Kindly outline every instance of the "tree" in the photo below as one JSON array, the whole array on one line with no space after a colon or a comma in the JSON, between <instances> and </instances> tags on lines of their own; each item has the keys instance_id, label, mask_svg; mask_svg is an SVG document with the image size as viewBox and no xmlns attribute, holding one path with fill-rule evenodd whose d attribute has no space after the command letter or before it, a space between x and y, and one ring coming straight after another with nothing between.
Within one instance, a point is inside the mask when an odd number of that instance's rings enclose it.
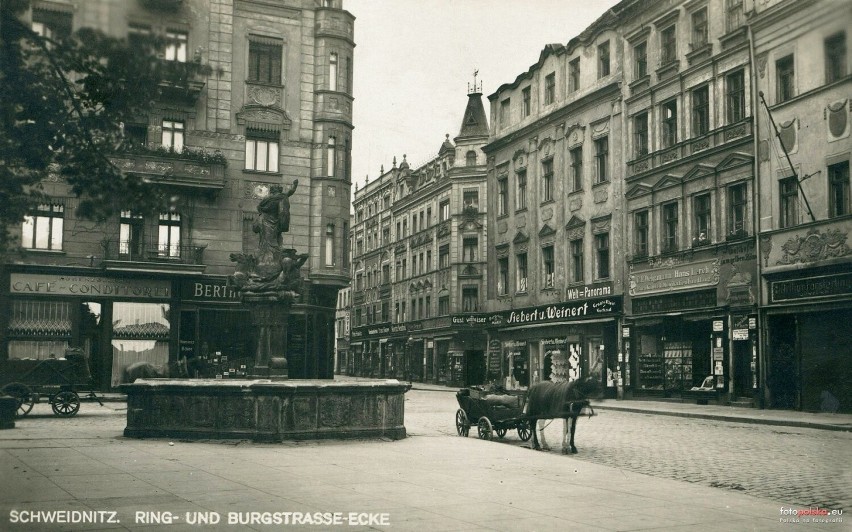
<instances>
[{"instance_id":1,"label":"tree","mask_svg":"<svg viewBox=\"0 0 852 532\"><path fill-rule=\"evenodd\" d=\"M84 219L105 220L123 207L143 212L152 212L168 206L168 192L120 169L110 159L128 150L131 142L125 135L124 123L144 116L147 111L198 76L208 74L210 70L198 61L182 63L162 60L159 55L169 41L165 37L146 34L132 40L115 38L97 30L84 28L74 32L37 32L24 20L29 8L29 0L0 0L0 161L0 253L9 251L15 230L36 205L49 201L42 182L51 173L64 181L79 199L76 215Z\"/></svg>"}]
</instances>

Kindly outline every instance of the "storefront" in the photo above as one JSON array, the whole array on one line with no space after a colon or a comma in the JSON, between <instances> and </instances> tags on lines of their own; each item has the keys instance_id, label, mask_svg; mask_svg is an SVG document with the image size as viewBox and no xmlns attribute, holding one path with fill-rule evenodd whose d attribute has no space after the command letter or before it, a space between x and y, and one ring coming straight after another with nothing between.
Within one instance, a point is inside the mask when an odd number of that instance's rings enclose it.
<instances>
[{"instance_id":1,"label":"storefront","mask_svg":"<svg viewBox=\"0 0 852 532\"><path fill-rule=\"evenodd\" d=\"M628 299L631 311L621 331L622 347L627 371L624 376L627 397L687 397L694 388L717 392L720 400L740 401L751 405L760 393L756 301L756 260L754 240L748 240L694 251L660 260L644 260L630 264Z\"/></svg>"},{"instance_id":2,"label":"storefront","mask_svg":"<svg viewBox=\"0 0 852 532\"><path fill-rule=\"evenodd\" d=\"M499 363L499 383L509 389L523 389L542 381L571 381L588 376L597 376L608 397L616 397L620 367L616 332L621 314L622 300L620 296L591 299L574 299L558 304L520 309L494 314L489 318L490 330L487 371L490 378L496 376Z\"/></svg>"}]
</instances>

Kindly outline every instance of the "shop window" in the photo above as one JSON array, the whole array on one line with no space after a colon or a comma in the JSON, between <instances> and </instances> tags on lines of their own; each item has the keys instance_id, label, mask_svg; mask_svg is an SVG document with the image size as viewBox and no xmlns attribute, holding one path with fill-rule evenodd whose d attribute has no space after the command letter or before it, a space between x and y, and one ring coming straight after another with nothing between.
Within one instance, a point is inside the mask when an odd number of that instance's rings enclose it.
<instances>
[{"instance_id":1,"label":"shop window","mask_svg":"<svg viewBox=\"0 0 852 532\"><path fill-rule=\"evenodd\" d=\"M528 288L528 270L527 253L522 253L516 255L516 276L517 292L527 292Z\"/></svg>"},{"instance_id":2,"label":"shop window","mask_svg":"<svg viewBox=\"0 0 852 532\"><path fill-rule=\"evenodd\" d=\"M544 94L545 105L551 104L555 102L555 73L549 73L545 78L545 96Z\"/></svg>"},{"instance_id":3,"label":"shop window","mask_svg":"<svg viewBox=\"0 0 852 532\"><path fill-rule=\"evenodd\" d=\"M639 257L644 257L648 255L649 247L649 214L647 210L645 210L634 213L634 246L635 254Z\"/></svg>"},{"instance_id":4,"label":"shop window","mask_svg":"<svg viewBox=\"0 0 852 532\"><path fill-rule=\"evenodd\" d=\"M466 286L462 288L462 302L463 312L475 312L479 311L478 287L474 286Z\"/></svg>"},{"instance_id":5,"label":"shop window","mask_svg":"<svg viewBox=\"0 0 852 532\"><path fill-rule=\"evenodd\" d=\"M550 159L542 162L542 193L543 201L553 201L553 160Z\"/></svg>"},{"instance_id":6,"label":"shop window","mask_svg":"<svg viewBox=\"0 0 852 532\"><path fill-rule=\"evenodd\" d=\"M846 40L844 31L828 37L824 42L826 67L826 83L831 83L845 77L847 73L847 61Z\"/></svg>"},{"instance_id":7,"label":"shop window","mask_svg":"<svg viewBox=\"0 0 852 532\"><path fill-rule=\"evenodd\" d=\"M517 191L516 189L516 210L521 210L526 208L527 204L526 194L527 186L527 175L525 171L521 171L516 174Z\"/></svg>"},{"instance_id":8,"label":"shop window","mask_svg":"<svg viewBox=\"0 0 852 532\"><path fill-rule=\"evenodd\" d=\"M554 246L550 245L542 248L542 255L543 275L544 279L543 286L545 288L553 288L555 280Z\"/></svg>"},{"instance_id":9,"label":"shop window","mask_svg":"<svg viewBox=\"0 0 852 532\"><path fill-rule=\"evenodd\" d=\"M637 158L648 154L649 150L648 125L648 112L644 112L638 115L633 118L634 126L634 143L635 155Z\"/></svg>"},{"instance_id":10,"label":"shop window","mask_svg":"<svg viewBox=\"0 0 852 532\"><path fill-rule=\"evenodd\" d=\"M776 78L777 94L776 103L780 103L789 100L795 96L795 78L794 57L792 54L776 61Z\"/></svg>"},{"instance_id":11,"label":"shop window","mask_svg":"<svg viewBox=\"0 0 852 532\"><path fill-rule=\"evenodd\" d=\"M662 238L663 246L662 252L668 252L676 251L679 249L678 242L678 202L672 202L662 206L663 228Z\"/></svg>"},{"instance_id":12,"label":"shop window","mask_svg":"<svg viewBox=\"0 0 852 532\"><path fill-rule=\"evenodd\" d=\"M578 57L569 62L569 91L572 92L578 91L580 88L580 58Z\"/></svg>"},{"instance_id":13,"label":"shop window","mask_svg":"<svg viewBox=\"0 0 852 532\"><path fill-rule=\"evenodd\" d=\"M181 216L177 213L161 213L159 216L158 231L158 255L161 257L178 258L181 256Z\"/></svg>"},{"instance_id":14,"label":"shop window","mask_svg":"<svg viewBox=\"0 0 852 532\"><path fill-rule=\"evenodd\" d=\"M598 46L598 79L610 75L610 43L608 41Z\"/></svg>"},{"instance_id":15,"label":"shop window","mask_svg":"<svg viewBox=\"0 0 852 532\"><path fill-rule=\"evenodd\" d=\"M64 206L59 204L39 204L33 214L25 216L22 226L22 247L29 249L54 250L61 250L63 243L64 217Z\"/></svg>"},{"instance_id":16,"label":"shop window","mask_svg":"<svg viewBox=\"0 0 852 532\"><path fill-rule=\"evenodd\" d=\"M574 192L583 190L583 159L582 146L570 149L572 189Z\"/></svg>"},{"instance_id":17,"label":"shop window","mask_svg":"<svg viewBox=\"0 0 852 532\"><path fill-rule=\"evenodd\" d=\"M178 153L183 151L184 143L184 122L172 120L162 120L162 146L167 149Z\"/></svg>"},{"instance_id":18,"label":"shop window","mask_svg":"<svg viewBox=\"0 0 852 532\"><path fill-rule=\"evenodd\" d=\"M266 135L262 136L258 133L250 130L246 132L245 157L245 169L262 172L279 172L279 146L278 141L270 138Z\"/></svg>"},{"instance_id":19,"label":"shop window","mask_svg":"<svg viewBox=\"0 0 852 532\"><path fill-rule=\"evenodd\" d=\"M144 249L143 236L144 238L144 220L141 214L128 210L122 210L120 214L120 229L119 254L122 259L129 260L137 260L143 257Z\"/></svg>"},{"instance_id":20,"label":"shop window","mask_svg":"<svg viewBox=\"0 0 852 532\"><path fill-rule=\"evenodd\" d=\"M498 280L497 291L498 295L507 295L509 287L509 261L508 257L498 258Z\"/></svg>"},{"instance_id":21,"label":"shop window","mask_svg":"<svg viewBox=\"0 0 852 532\"><path fill-rule=\"evenodd\" d=\"M648 74L647 67L647 42L644 41L634 46L633 50L634 68L634 78L639 79L644 77Z\"/></svg>"},{"instance_id":22,"label":"shop window","mask_svg":"<svg viewBox=\"0 0 852 532\"><path fill-rule=\"evenodd\" d=\"M829 194L829 216L832 217L842 216L850 213L850 185L849 160L828 166Z\"/></svg>"},{"instance_id":23,"label":"shop window","mask_svg":"<svg viewBox=\"0 0 852 532\"><path fill-rule=\"evenodd\" d=\"M672 100L661 105L662 123L662 144L664 148L672 147L677 143L678 139L677 100Z\"/></svg>"},{"instance_id":24,"label":"shop window","mask_svg":"<svg viewBox=\"0 0 852 532\"><path fill-rule=\"evenodd\" d=\"M580 283L584 281L584 247L583 238L579 239L571 240L569 245L571 256L571 279L573 283Z\"/></svg>"},{"instance_id":25,"label":"shop window","mask_svg":"<svg viewBox=\"0 0 852 532\"><path fill-rule=\"evenodd\" d=\"M726 77L726 84L727 96L726 101L728 124L739 122L745 118L745 94L744 71L740 70L731 74Z\"/></svg>"},{"instance_id":26,"label":"shop window","mask_svg":"<svg viewBox=\"0 0 852 532\"><path fill-rule=\"evenodd\" d=\"M781 227L792 227L799 224L799 186L796 180L796 176L792 176L777 182L780 189L781 203L781 218L779 222Z\"/></svg>"},{"instance_id":27,"label":"shop window","mask_svg":"<svg viewBox=\"0 0 852 532\"><path fill-rule=\"evenodd\" d=\"M497 201L498 216L503 216L508 214L508 176L504 176L497 179L498 196Z\"/></svg>"},{"instance_id":28,"label":"shop window","mask_svg":"<svg viewBox=\"0 0 852 532\"><path fill-rule=\"evenodd\" d=\"M12 299L9 305L9 320L6 334L9 340L8 345L9 358L33 358L38 359L59 358L63 356L71 338L73 309L72 302L17 299Z\"/></svg>"},{"instance_id":29,"label":"shop window","mask_svg":"<svg viewBox=\"0 0 852 532\"><path fill-rule=\"evenodd\" d=\"M595 149L596 177L596 183L599 184L609 181L608 164L609 159L608 144L608 137L603 137L594 141Z\"/></svg>"},{"instance_id":30,"label":"shop window","mask_svg":"<svg viewBox=\"0 0 852 532\"><path fill-rule=\"evenodd\" d=\"M735 185L728 187L729 210L728 214L729 234L734 237L739 237L747 235L747 225L746 221L747 211L747 189L746 184L741 184Z\"/></svg>"},{"instance_id":31,"label":"shop window","mask_svg":"<svg viewBox=\"0 0 852 532\"><path fill-rule=\"evenodd\" d=\"M709 119L709 86L705 86L692 90L692 119L693 137L700 136L708 133L710 128Z\"/></svg>"},{"instance_id":32,"label":"shop window","mask_svg":"<svg viewBox=\"0 0 852 532\"><path fill-rule=\"evenodd\" d=\"M249 48L248 81L266 83L278 85L281 84L282 44L274 43L270 40L262 42L256 41L249 41Z\"/></svg>"},{"instance_id":33,"label":"shop window","mask_svg":"<svg viewBox=\"0 0 852 532\"><path fill-rule=\"evenodd\" d=\"M596 261L597 265L596 278L599 279L604 279L609 278L610 272L610 260L609 237L609 233L603 233L595 235Z\"/></svg>"},{"instance_id":34,"label":"shop window","mask_svg":"<svg viewBox=\"0 0 852 532\"><path fill-rule=\"evenodd\" d=\"M695 223L693 239L693 246L702 246L710 243L711 204L711 197L709 193L696 195L693 200L694 219Z\"/></svg>"},{"instance_id":35,"label":"shop window","mask_svg":"<svg viewBox=\"0 0 852 532\"><path fill-rule=\"evenodd\" d=\"M130 364L141 361L150 363L156 366L163 366L168 363L170 330L169 313L170 308L168 304L154 303L136 303L114 302L113 309L112 350L113 354L112 385L116 386L121 382L123 370Z\"/></svg>"}]
</instances>

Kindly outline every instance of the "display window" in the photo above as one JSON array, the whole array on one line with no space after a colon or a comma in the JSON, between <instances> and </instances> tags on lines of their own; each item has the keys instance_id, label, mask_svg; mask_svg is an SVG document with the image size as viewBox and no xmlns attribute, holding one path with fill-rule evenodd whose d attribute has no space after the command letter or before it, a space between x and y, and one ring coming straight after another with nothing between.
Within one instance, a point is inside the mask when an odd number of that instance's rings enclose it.
<instances>
[{"instance_id":1,"label":"display window","mask_svg":"<svg viewBox=\"0 0 852 532\"><path fill-rule=\"evenodd\" d=\"M166 366L169 356L170 316L170 308L169 304L159 303L114 302L113 307L112 358L113 356L111 385L114 387L121 383L124 368L133 363L142 361L157 366Z\"/></svg>"}]
</instances>

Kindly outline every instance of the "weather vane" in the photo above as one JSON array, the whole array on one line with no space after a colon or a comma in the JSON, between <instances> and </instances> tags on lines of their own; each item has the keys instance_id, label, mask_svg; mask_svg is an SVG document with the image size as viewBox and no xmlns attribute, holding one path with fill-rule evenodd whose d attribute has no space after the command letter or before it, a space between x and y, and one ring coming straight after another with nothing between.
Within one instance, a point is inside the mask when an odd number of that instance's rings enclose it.
<instances>
[{"instance_id":1,"label":"weather vane","mask_svg":"<svg viewBox=\"0 0 852 532\"><path fill-rule=\"evenodd\" d=\"M468 85L468 89L469 93L473 92L477 92L478 88L477 87L477 83L478 69L475 69L473 75L474 78L473 85L472 91L469 83ZM481 81L480 84L479 91L481 91Z\"/></svg>"}]
</instances>

